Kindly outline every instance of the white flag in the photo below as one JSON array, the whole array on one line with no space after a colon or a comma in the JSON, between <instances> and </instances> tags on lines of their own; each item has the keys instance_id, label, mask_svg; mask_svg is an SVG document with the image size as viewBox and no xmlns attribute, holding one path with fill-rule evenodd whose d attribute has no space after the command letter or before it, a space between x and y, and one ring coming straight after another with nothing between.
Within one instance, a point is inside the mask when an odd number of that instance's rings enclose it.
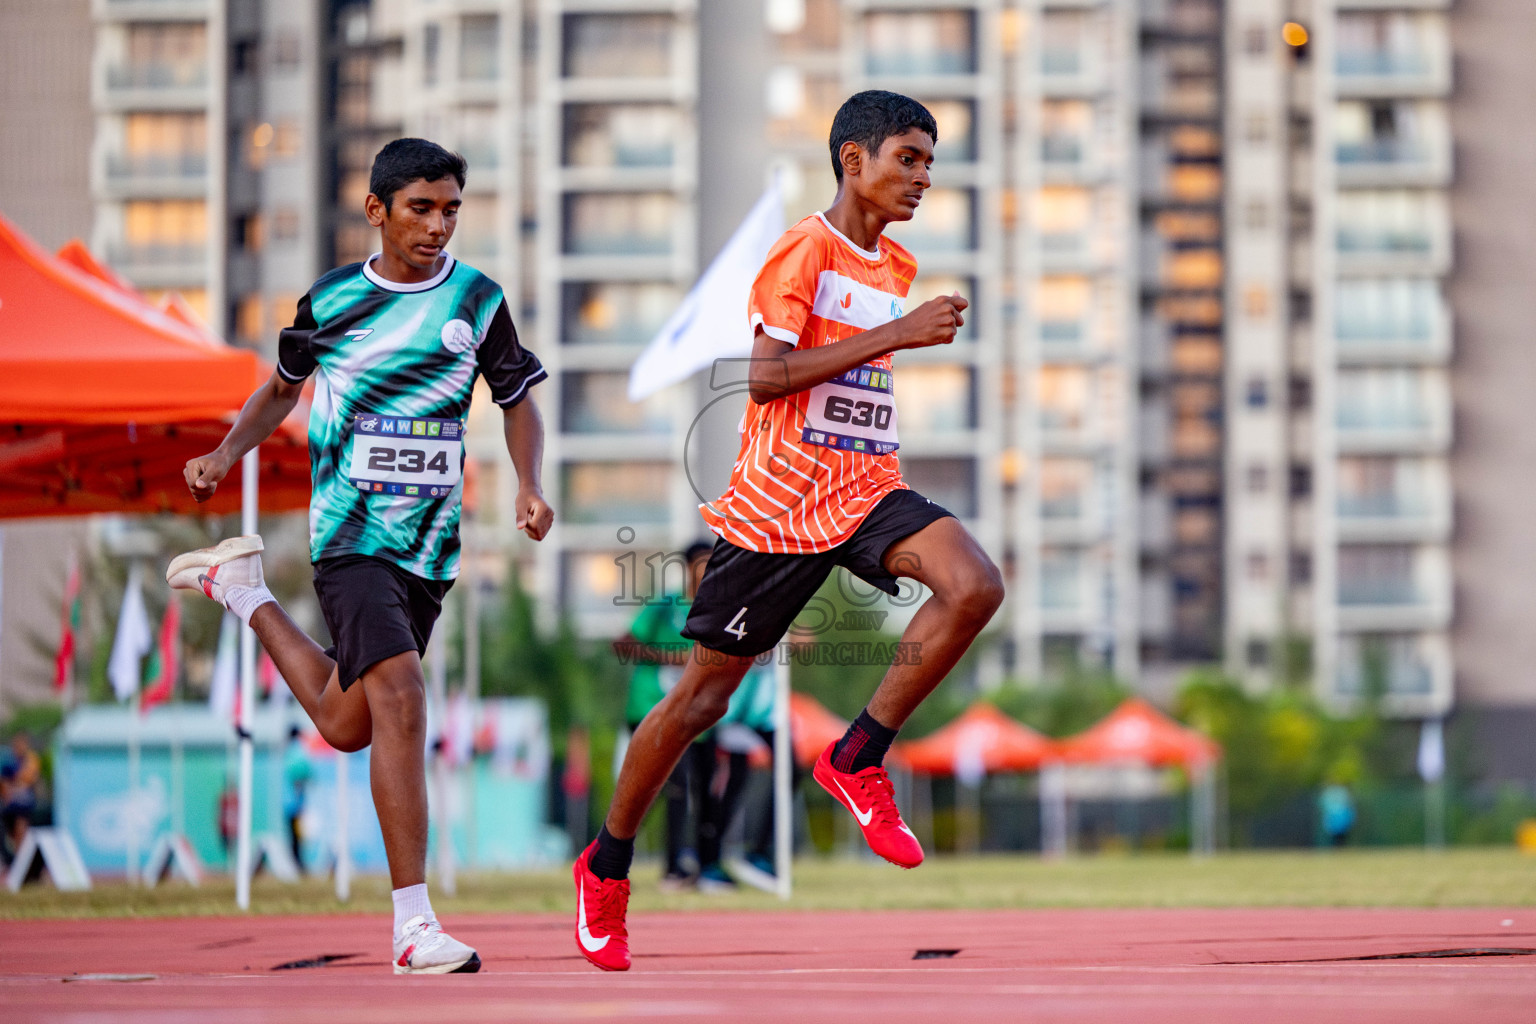
<instances>
[{"instance_id":1,"label":"white flag","mask_svg":"<svg viewBox=\"0 0 1536 1024\"><path fill-rule=\"evenodd\" d=\"M716 358L750 356L754 334L748 323L747 302L750 288L770 249L784 231L783 199L777 181L768 188L684 300L632 366L627 397L636 402L710 365Z\"/></svg>"},{"instance_id":2,"label":"white flag","mask_svg":"<svg viewBox=\"0 0 1536 1024\"><path fill-rule=\"evenodd\" d=\"M138 690L142 681L142 660L154 644L153 630L143 601L141 581L141 566L135 561L130 569L108 667L108 674L115 696L120 700L129 700Z\"/></svg>"},{"instance_id":3,"label":"white flag","mask_svg":"<svg viewBox=\"0 0 1536 1024\"><path fill-rule=\"evenodd\" d=\"M209 694L209 709L222 721L234 721L239 677L239 632L241 625L239 617L233 613L226 612L221 623Z\"/></svg>"},{"instance_id":4,"label":"white flag","mask_svg":"<svg viewBox=\"0 0 1536 1024\"><path fill-rule=\"evenodd\" d=\"M1422 780L1427 783L1436 783L1444 776L1445 760L1443 736L1443 722L1438 719L1425 719L1422 724L1420 741L1417 760L1417 767Z\"/></svg>"}]
</instances>

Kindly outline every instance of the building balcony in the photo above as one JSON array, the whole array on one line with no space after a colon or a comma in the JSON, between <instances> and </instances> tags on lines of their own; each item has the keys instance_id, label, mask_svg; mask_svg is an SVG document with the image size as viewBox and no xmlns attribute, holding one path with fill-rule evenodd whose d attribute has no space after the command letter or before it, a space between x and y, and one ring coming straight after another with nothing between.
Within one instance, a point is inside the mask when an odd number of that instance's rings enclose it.
<instances>
[{"instance_id":1,"label":"building balcony","mask_svg":"<svg viewBox=\"0 0 1536 1024\"><path fill-rule=\"evenodd\" d=\"M114 242L106 246L106 259L108 264L140 288L201 287L206 282L208 249L204 243L190 244L132 243Z\"/></svg>"},{"instance_id":2,"label":"building balcony","mask_svg":"<svg viewBox=\"0 0 1536 1024\"><path fill-rule=\"evenodd\" d=\"M1385 50L1338 51L1335 62L1337 94L1342 97L1377 98L1406 96L1423 97L1447 96L1451 90L1451 62L1448 37L1441 35L1434 47L1419 51L1397 52Z\"/></svg>"},{"instance_id":3,"label":"building balcony","mask_svg":"<svg viewBox=\"0 0 1536 1024\"><path fill-rule=\"evenodd\" d=\"M1452 314L1437 289L1411 308L1392 310L1377 310L1373 316L1368 311L1347 309L1341 301L1336 309L1335 324L1335 352L1339 365L1426 364L1443 364L1449 361L1452 351Z\"/></svg>"},{"instance_id":4,"label":"building balcony","mask_svg":"<svg viewBox=\"0 0 1536 1024\"><path fill-rule=\"evenodd\" d=\"M1336 530L1341 542L1443 542L1450 537L1452 518L1451 484L1446 461L1436 458L1345 457L1339 461L1335 491Z\"/></svg>"},{"instance_id":5,"label":"building balcony","mask_svg":"<svg viewBox=\"0 0 1536 1024\"><path fill-rule=\"evenodd\" d=\"M92 0L92 20L99 22L143 22L202 21L207 19L210 13L210 0Z\"/></svg>"},{"instance_id":6,"label":"building balcony","mask_svg":"<svg viewBox=\"0 0 1536 1024\"><path fill-rule=\"evenodd\" d=\"M1452 612L1452 586L1447 549L1433 545L1380 544L1374 545L1343 545L1339 548L1336 612L1340 630L1353 631L1431 629L1449 626Z\"/></svg>"},{"instance_id":7,"label":"building balcony","mask_svg":"<svg viewBox=\"0 0 1536 1024\"><path fill-rule=\"evenodd\" d=\"M1343 11L1449 10L1452 6L1455 0L1335 0L1335 10Z\"/></svg>"},{"instance_id":8,"label":"building balcony","mask_svg":"<svg viewBox=\"0 0 1536 1024\"><path fill-rule=\"evenodd\" d=\"M1448 382L1442 370L1431 368L1387 367L1366 369L1342 368L1336 376L1335 413L1336 443L1340 453L1421 453L1444 452L1451 443L1451 398Z\"/></svg>"},{"instance_id":9,"label":"building balcony","mask_svg":"<svg viewBox=\"0 0 1536 1024\"><path fill-rule=\"evenodd\" d=\"M1443 632L1346 632L1338 638L1337 659L1333 683L1333 696L1348 703L1375 697L1390 716L1416 718L1439 717L1449 710L1452 702L1453 662L1448 641Z\"/></svg>"},{"instance_id":10,"label":"building balcony","mask_svg":"<svg viewBox=\"0 0 1536 1024\"><path fill-rule=\"evenodd\" d=\"M1367 277L1442 276L1450 272L1452 261L1452 234L1448 206L1443 195L1437 192L1391 193L1385 195L1412 197L1392 218L1369 216L1349 216L1352 193L1341 194L1335 239L1336 270L1342 277Z\"/></svg>"},{"instance_id":11,"label":"building balcony","mask_svg":"<svg viewBox=\"0 0 1536 1024\"><path fill-rule=\"evenodd\" d=\"M208 70L205 63L137 62L114 64L106 67L101 75L99 93L100 105L111 110L159 110L204 108L208 102Z\"/></svg>"},{"instance_id":12,"label":"building balcony","mask_svg":"<svg viewBox=\"0 0 1536 1024\"><path fill-rule=\"evenodd\" d=\"M1109 77L1101 60L1088 50L1080 48L1047 48L1041 51L1040 72L1041 92L1048 97L1090 97L1103 94L1110 89Z\"/></svg>"},{"instance_id":13,"label":"building balcony","mask_svg":"<svg viewBox=\"0 0 1536 1024\"><path fill-rule=\"evenodd\" d=\"M1453 163L1451 134L1445 107L1435 102L1403 100L1395 102L1340 101L1336 110L1334 148L1338 186L1344 188L1378 186L1446 186L1452 181Z\"/></svg>"},{"instance_id":14,"label":"building balcony","mask_svg":"<svg viewBox=\"0 0 1536 1024\"><path fill-rule=\"evenodd\" d=\"M178 154L131 154L109 153L98 163L99 185L106 198L116 199L135 198L190 198L203 196L208 188L206 152Z\"/></svg>"}]
</instances>

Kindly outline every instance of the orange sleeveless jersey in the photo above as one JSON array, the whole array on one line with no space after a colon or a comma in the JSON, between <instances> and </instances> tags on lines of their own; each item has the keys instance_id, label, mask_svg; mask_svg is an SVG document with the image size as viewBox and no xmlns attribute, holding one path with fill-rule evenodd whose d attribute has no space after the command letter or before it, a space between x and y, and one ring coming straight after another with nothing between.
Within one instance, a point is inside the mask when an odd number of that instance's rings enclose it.
<instances>
[{"instance_id":1,"label":"orange sleeveless jersey","mask_svg":"<svg viewBox=\"0 0 1536 1024\"><path fill-rule=\"evenodd\" d=\"M905 488L894 451L895 408L890 399L890 352L848 374L845 390L820 386L760 405L748 400L741 428L741 446L727 489L717 501L700 506L706 526L729 543L760 553L802 554L824 552L848 540L878 501L894 490ZM770 337L802 348L833 344L901 317L917 265L902 246L882 237L878 253L859 249L817 213L798 222L775 243L753 285L748 303L752 329L761 326ZM827 422L827 411L847 426Z\"/></svg>"}]
</instances>

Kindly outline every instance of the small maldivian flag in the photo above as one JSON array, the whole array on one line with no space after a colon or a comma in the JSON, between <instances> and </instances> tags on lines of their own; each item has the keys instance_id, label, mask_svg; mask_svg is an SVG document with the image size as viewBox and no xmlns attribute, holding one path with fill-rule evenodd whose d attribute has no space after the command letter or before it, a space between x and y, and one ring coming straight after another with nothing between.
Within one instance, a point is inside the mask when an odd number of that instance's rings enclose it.
<instances>
[{"instance_id":1,"label":"small maldivian flag","mask_svg":"<svg viewBox=\"0 0 1536 1024\"><path fill-rule=\"evenodd\" d=\"M61 636L55 664L54 689L62 694L73 682L76 636L80 622L80 574L78 560L72 560L67 578L65 591L61 608Z\"/></svg>"},{"instance_id":2,"label":"small maldivian flag","mask_svg":"<svg viewBox=\"0 0 1536 1024\"><path fill-rule=\"evenodd\" d=\"M159 630L158 645L152 653L146 668L146 687L141 696L140 710L146 712L155 705L168 702L173 696L175 680L179 670L179 646L180 612L177 596L172 592Z\"/></svg>"}]
</instances>

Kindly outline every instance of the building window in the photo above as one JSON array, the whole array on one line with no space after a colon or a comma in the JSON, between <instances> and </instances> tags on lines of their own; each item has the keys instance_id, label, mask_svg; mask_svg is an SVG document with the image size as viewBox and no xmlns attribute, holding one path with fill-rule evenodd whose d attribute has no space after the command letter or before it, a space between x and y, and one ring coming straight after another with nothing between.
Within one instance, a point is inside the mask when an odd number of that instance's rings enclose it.
<instances>
[{"instance_id":1,"label":"building window","mask_svg":"<svg viewBox=\"0 0 1536 1024\"><path fill-rule=\"evenodd\" d=\"M1252 552L1247 556L1246 563L1247 576L1250 582L1257 583L1264 583L1268 581L1270 574L1270 560L1268 554L1261 552Z\"/></svg>"},{"instance_id":2,"label":"building window","mask_svg":"<svg viewBox=\"0 0 1536 1024\"><path fill-rule=\"evenodd\" d=\"M1092 476L1092 466L1089 461L1081 459L1047 458L1039 462L1040 513L1042 518L1056 520L1075 520L1086 515L1088 494Z\"/></svg>"},{"instance_id":3,"label":"building window","mask_svg":"<svg viewBox=\"0 0 1536 1024\"><path fill-rule=\"evenodd\" d=\"M500 35L500 25L498 15L466 15L461 23L459 70L461 80L468 82L494 81L499 77Z\"/></svg>"},{"instance_id":4,"label":"building window","mask_svg":"<svg viewBox=\"0 0 1536 1024\"><path fill-rule=\"evenodd\" d=\"M115 88L154 89L174 89L205 86L207 82L207 32L203 23L138 23L127 26L125 44L125 61L108 67L108 84Z\"/></svg>"},{"instance_id":5,"label":"building window","mask_svg":"<svg viewBox=\"0 0 1536 1024\"><path fill-rule=\"evenodd\" d=\"M1083 604L1083 551L1075 548L1042 548L1040 555L1040 602L1043 609L1055 611L1072 611L1080 609Z\"/></svg>"},{"instance_id":6,"label":"building window","mask_svg":"<svg viewBox=\"0 0 1536 1024\"><path fill-rule=\"evenodd\" d=\"M663 462L626 461L622 462L587 462L567 464L562 471L562 515L568 523L610 523L631 525L665 523L669 518L669 483L673 476L671 463Z\"/></svg>"},{"instance_id":7,"label":"building window","mask_svg":"<svg viewBox=\"0 0 1536 1024\"><path fill-rule=\"evenodd\" d=\"M676 106L653 104L572 104L565 107L563 160L566 166L601 167L662 167L671 165L675 158L675 140L683 129L682 118Z\"/></svg>"},{"instance_id":8,"label":"building window","mask_svg":"<svg viewBox=\"0 0 1536 1024\"><path fill-rule=\"evenodd\" d=\"M1338 600L1340 605L1350 606L1373 605L1398 606L1419 604L1421 598L1415 572L1415 549L1408 545L1343 545L1338 550Z\"/></svg>"},{"instance_id":9,"label":"building window","mask_svg":"<svg viewBox=\"0 0 1536 1024\"><path fill-rule=\"evenodd\" d=\"M1263 669L1269 666L1271 659L1271 646L1268 640L1255 638L1247 640L1246 649L1246 656L1248 667L1255 669Z\"/></svg>"},{"instance_id":10,"label":"building window","mask_svg":"<svg viewBox=\"0 0 1536 1024\"><path fill-rule=\"evenodd\" d=\"M890 225L889 234L914 253L920 261L926 255L940 253L958 253L975 248L974 193L968 189L933 187L925 193L921 206L921 215L908 222Z\"/></svg>"},{"instance_id":11,"label":"building window","mask_svg":"<svg viewBox=\"0 0 1536 1024\"><path fill-rule=\"evenodd\" d=\"M564 252L578 255L665 255L671 252L676 208L676 201L670 193L584 193L566 196Z\"/></svg>"},{"instance_id":12,"label":"building window","mask_svg":"<svg viewBox=\"0 0 1536 1024\"><path fill-rule=\"evenodd\" d=\"M1336 295L1335 335L1343 348L1352 343L1425 343L1434 337L1442 306L1438 283L1431 278L1391 278L1340 281Z\"/></svg>"},{"instance_id":13,"label":"building window","mask_svg":"<svg viewBox=\"0 0 1536 1024\"><path fill-rule=\"evenodd\" d=\"M1345 695L1426 695L1433 690L1433 671L1421 648L1419 638L1412 634L1368 634L1341 636L1338 651L1338 691Z\"/></svg>"},{"instance_id":14,"label":"building window","mask_svg":"<svg viewBox=\"0 0 1536 1024\"><path fill-rule=\"evenodd\" d=\"M974 74L976 70L975 15L969 11L952 10L946 11L896 12L870 13L866 19L866 72L871 75L897 75L901 76Z\"/></svg>"},{"instance_id":15,"label":"building window","mask_svg":"<svg viewBox=\"0 0 1536 1024\"><path fill-rule=\"evenodd\" d=\"M423 83L429 86L436 85L440 79L441 49L442 26L435 22L429 22L423 28Z\"/></svg>"},{"instance_id":16,"label":"building window","mask_svg":"<svg viewBox=\"0 0 1536 1024\"><path fill-rule=\"evenodd\" d=\"M634 433L664 435L671 430L673 415L672 400L666 389L635 404L627 398L628 372L597 372L568 372L562 375L561 386L562 407L561 411L562 429L569 433Z\"/></svg>"},{"instance_id":17,"label":"building window","mask_svg":"<svg viewBox=\"0 0 1536 1024\"><path fill-rule=\"evenodd\" d=\"M136 200L124 204L123 241L127 248L127 260L134 262L168 262L185 263L202 260L205 254L207 235L206 204L201 200Z\"/></svg>"},{"instance_id":18,"label":"building window","mask_svg":"<svg viewBox=\"0 0 1536 1024\"><path fill-rule=\"evenodd\" d=\"M595 344L644 345L653 338L676 309L682 297L681 290L672 284L658 282L567 282L562 285L562 342L569 344Z\"/></svg>"},{"instance_id":19,"label":"building window","mask_svg":"<svg viewBox=\"0 0 1536 1024\"><path fill-rule=\"evenodd\" d=\"M916 491L960 517L974 517L977 513L976 486L976 469L974 460L967 458L902 458L901 465L904 480Z\"/></svg>"},{"instance_id":20,"label":"building window","mask_svg":"<svg viewBox=\"0 0 1536 1024\"><path fill-rule=\"evenodd\" d=\"M567 14L564 19L562 65L564 76L574 78L604 78L663 77L672 73L672 58L673 17L663 14L593 14Z\"/></svg>"},{"instance_id":21,"label":"building window","mask_svg":"<svg viewBox=\"0 0 1536 1024\"><path fill-rule=\"evenodd\" d=\"M1268 406L1269 400L1269 388L1267 379L1260 377L1253 377L1247 382L1246 391L1246 401L1248 406L1253 409L1262 409Z\"/></svg>"},{"instance_id":22,"label":"building window","mask_svg":"<svg viewBox=\"0 0 1536 1024\"><path fill-rule=\"evenodd\" d=\"M971 162L977 159L977 141L975 131L975 106L971 101L955 100L935 100L925 104L934 117L939 133L939 140L935 146L935 160L944 165Z\"/></svg>"},{"instance_id":23,"label":"building window","mask_svg":"<svg viewBox=\"0 0 1536 1024\"><path fill-rule=\"evenodd\" d=\"M1268 490L1269 480L1269 472L1267 467L1261 464L1253 464L1248 467L1246 473L1246 486L1248 491L1253 494L1263 494Z\"/></svg>"},{"instance_id":24,"label":"building window","mask_svg":"<svg viewBox=\"0 0 1536 1024\"><path fill-rule=\"evenodd\" d=\"M894 376L900 431L915 434L950 434L974 429L976 421L973 371L969 367L953 365L919 364L902 367Z\"/></svg>"},{"instance_id":25,"label":"building window","mask_svg":"<svg viewBox=\"0 0 1536 1024\"><path fill-rule=\"evenodd\" d=\"M1037 381L1037 404L1042 428L1048 432L1074 432L1082 429L1085 425L1089 394L1089 374L1084 368L1069 366L1046 366L1039 369Z\"/></svg>"},{"instance_id":26,"label":"building window","mask_svg":"<svg viewBox=\"0 0 1536 1024\"><path fill-rule=\"evenodd\" d=\"M596 552L565 552L562 557L561 590L561 604L566 611L578 614L599 614L623 611L632 614L632 609L623 607L622 602L629 601L633 604L635 580L624 580L621 557L623 552L613 550ZM627 585L631 590L630 594L625 593Z\"/></svg>"},{"instance_id":27,"label":"building window","mask_svg":"<svg viewBox=\"0 0 1536 1024\"><path fill-rule=\"evenodd\" d=\"M130 113L123 118L123 143L121 152L110 154L107 163L108 175L114 177L138 177L142 176L192 178L203 177L207 168L207 119L204 113Z\"/></svg>"}]
</instances>

